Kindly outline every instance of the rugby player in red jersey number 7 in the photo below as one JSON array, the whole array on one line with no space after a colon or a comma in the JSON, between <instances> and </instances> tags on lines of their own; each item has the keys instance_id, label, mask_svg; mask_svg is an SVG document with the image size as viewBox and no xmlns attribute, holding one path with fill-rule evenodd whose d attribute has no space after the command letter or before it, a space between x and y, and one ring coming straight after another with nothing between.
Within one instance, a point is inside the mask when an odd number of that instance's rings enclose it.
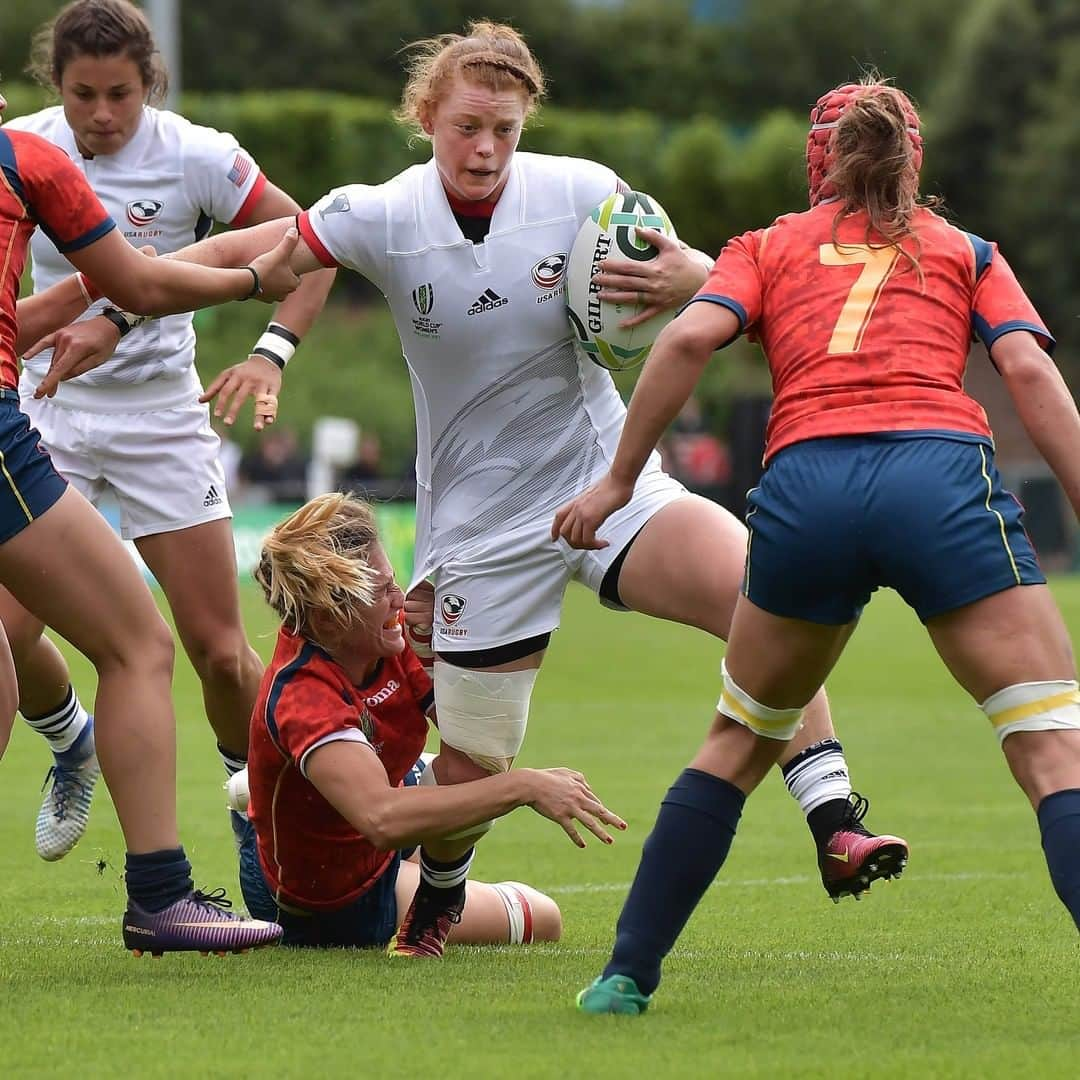
<instances>
[{"instance_id":1,"label":"rugby player in red jersey number 7","mask_svg":"<svg viewBox=\"0 0 1080 1080\"><path fill-rule=\"evenodd\" d=\"M613 954L602 974L577 1000L587 1013L643 1013L660 979L661 962L727 856L743 804L801 723L803 711L837 661L873 589L891 586L914 608L947 666L992 724L1014 776L1036 811L1051 879L1068 912L1080 927L1080 695L1069 637L1021 523L1022 508L1000 485L984 410L962 390L972 331L988 349L1029 434L1057 475L1075 511L1080 515L1080 415L1048 351L1053 341L995 245L951 226L917 195L922 149L917 112L903 92L874 78L825 94L812 112L807 151L811 208L730 241L692 304L659 336L633 397L610 472L556 514L555 531L576 547L593 548L608 516L625 502L649 453L685 401L711 355L745 331L757 336L769 361L776 396L767 434L766 472L749 499L750 542L744 588L734 615L718 709L706 742L666 796L618 924Z\"/></svg>"}]
</instances>

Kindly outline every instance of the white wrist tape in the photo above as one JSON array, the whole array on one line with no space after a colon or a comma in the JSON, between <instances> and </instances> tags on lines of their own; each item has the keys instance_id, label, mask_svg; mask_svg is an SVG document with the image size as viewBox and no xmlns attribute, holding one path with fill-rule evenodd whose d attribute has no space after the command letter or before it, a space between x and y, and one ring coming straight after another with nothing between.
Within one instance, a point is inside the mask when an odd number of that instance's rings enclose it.
<instances>
[{"instance_id":1,"label":"white wrist tape","mask_svg":"<svg viewBox=\"0 0 1080 1080\"><path fill-rule=\"evenodd\" d=\"M263 356L283 371L294 354L300 342L300 338L288 328L271 321L251 351L252 354Z\"/></svg>"}]
</instances>

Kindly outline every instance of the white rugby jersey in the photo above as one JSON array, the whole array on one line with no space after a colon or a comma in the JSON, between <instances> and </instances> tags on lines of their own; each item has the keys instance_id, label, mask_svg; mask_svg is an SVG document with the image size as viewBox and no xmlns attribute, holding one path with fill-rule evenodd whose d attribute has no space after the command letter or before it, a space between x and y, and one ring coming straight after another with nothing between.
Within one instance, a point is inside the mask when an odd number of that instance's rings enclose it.
<instances>
[{"instance_id":1,"label":"white rugby jersey","mask_svg":"<svg viewBox=\"0 0 1080 1080\"><path fill-rule=\"evenodd\" d=\"M173 112L146 107L133 138L116 154L82 157L61 106L9 120L4 126L36 133L63 149L85 176L127 240L135 246L152 245L160 254L173 252L206 236L215 220L240 224L267 183L256 164L231 135L193 124ZM194 363L195 343L191 313L180 313L151 321L122 338L113 356L98 368L60 386L59 395L73 404L90 389L107 393L107 388L140 384L162 375L182 376ZM71 274L74 269L39 228L31 238L33 289L38 293ZM33 381L41 380L50 365L51 349L24 363ZM110 302L104 298L91 307L83 318L99 313Z\"/></svg>"},{"instance_id":2,"label":"white rugby jersey","mask_svg":"<svg viewBox=\"0 0 1080 1080\"><path fill-rule=\"evenodd\" d=\"M352 185L332 191L300 217L301 234L323 263L356 269L381 289L391 308L411 376L417 424L417 528L414 581L451 558L460 559L497 547L501 536L535 525L604 472L616 448L626 410L608 372L576 354L565 306L564 268L576 234L587 214L619 185L611 169L583 160L518 152L494 212L485 242L477 246L465 239L449 205L434 161L415 166L380 186Z\"/></svg>"}]
</instances>

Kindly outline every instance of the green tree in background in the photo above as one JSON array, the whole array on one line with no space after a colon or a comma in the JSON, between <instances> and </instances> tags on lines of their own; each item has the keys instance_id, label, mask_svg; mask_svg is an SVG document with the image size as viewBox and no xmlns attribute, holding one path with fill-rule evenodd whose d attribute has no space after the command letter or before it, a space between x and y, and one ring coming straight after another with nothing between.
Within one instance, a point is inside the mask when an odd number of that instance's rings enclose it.
<instances>
[{"instance_id":1,"label":"green tree in background","mask_svg":"<svg viewBox=\"0 0 1080 1080\"><path fill-rule=\"evenodd\" d=\"M1080 127L1075 116L1080 94L1080 7L1072 0L991 0L976 7L958 30L950 60L931 105L929 174L941 186L957 224L1000 242L1011 264L1062 345L1057 358L1066 372L1075 375L1080 344L1080 255L1074 242L1080 222Z\"/></svg>"}]
</instances>

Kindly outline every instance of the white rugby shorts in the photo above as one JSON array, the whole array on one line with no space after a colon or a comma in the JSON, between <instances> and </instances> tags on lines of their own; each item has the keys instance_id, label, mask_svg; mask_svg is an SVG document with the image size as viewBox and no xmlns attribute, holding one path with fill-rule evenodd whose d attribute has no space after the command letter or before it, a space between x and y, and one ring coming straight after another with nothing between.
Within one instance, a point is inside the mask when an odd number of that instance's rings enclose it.
<instances>
[{"instance_id":1,"label":"white rugby shorts","mask_svg":"<svg viewBox=\"0 0 1080 1080\"><path fill-rule=\"evenodd\" d=\"M447 652L481 650L509 644L555 630L559 625L564 594L570 580L576 580L598 594L605 574L621 551L659 510L688 493L683 485L658 469L650 469L641 477L630 502L610 517L599 533L610 545L599 551L580 551L550 538L551 516L488 542L479 554L443 563L433 574L436 593L432 647Z\"/></svg>"},{"instance_id":2,"label":"white rugby shorts","mask_svg":"<svg viewBox=\"0 0 1080 1080\"><path fill-rule=\"evenodd\" d=\"M110 492L120 505L122 538L129 540L178 530L232 516L223 469L219 460L220 441L210 424L208 407L190 393L175 394L176 387L169 387L169 400L152 405L149 390L123 397L123 412L114 397L100 394L100 411L83 398L76 405L59 394L53 399L35 400L32 396L34 383L24 375L20 384L21 406L39 432L57 470L95 506Z\"/></svg>"}]
</instances>

